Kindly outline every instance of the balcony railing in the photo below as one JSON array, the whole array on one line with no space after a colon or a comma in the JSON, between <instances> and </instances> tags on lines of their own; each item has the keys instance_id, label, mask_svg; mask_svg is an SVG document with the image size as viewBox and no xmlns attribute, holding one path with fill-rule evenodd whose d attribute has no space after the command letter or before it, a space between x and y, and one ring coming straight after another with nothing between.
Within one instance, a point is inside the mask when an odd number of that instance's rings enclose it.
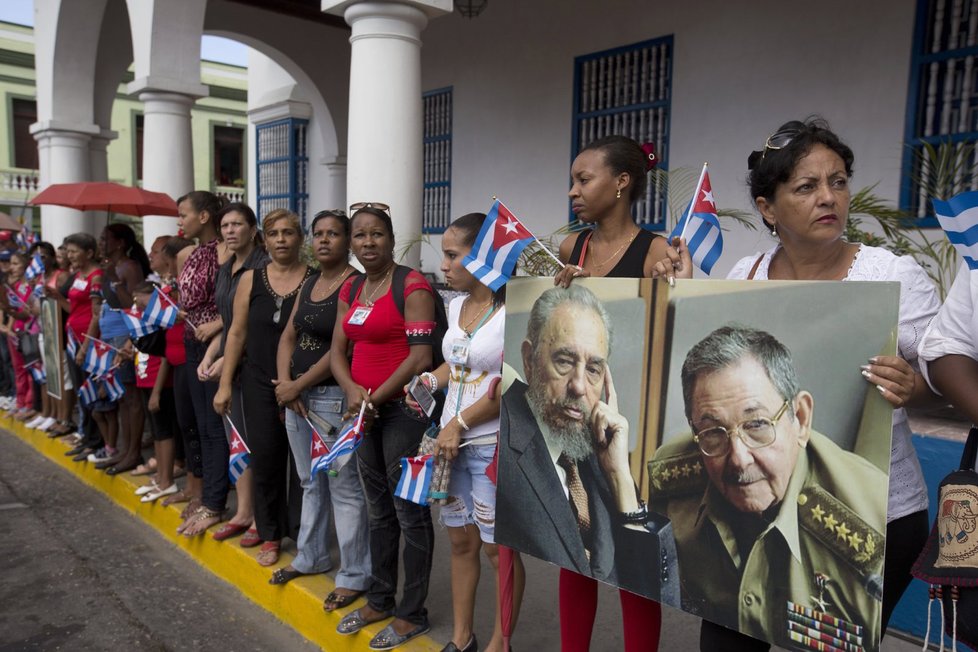
<instances>
[{"instance_id":1,"label":"balcony railing","mask_svg":"<svg viewBox=\"0 0 978 652\"><path fill-rule=\"evenodd\" d=\"M25 201L33 197L39 190L39 174L36 170L32 170L17 168L0 168L0 192L9 197L17 197Z\"/></svg>"},{"instance_id":2,"label":"balcony railing","mask_svg":"<svg viewBox=\"0 0 978 652\"><path fill-rule=\"evenodd\" d=\"M232 186L216 185L214 189L215 194L226 198L230 202L247 202L247 191L245 187Z\"/></svg>"}]
</instances>

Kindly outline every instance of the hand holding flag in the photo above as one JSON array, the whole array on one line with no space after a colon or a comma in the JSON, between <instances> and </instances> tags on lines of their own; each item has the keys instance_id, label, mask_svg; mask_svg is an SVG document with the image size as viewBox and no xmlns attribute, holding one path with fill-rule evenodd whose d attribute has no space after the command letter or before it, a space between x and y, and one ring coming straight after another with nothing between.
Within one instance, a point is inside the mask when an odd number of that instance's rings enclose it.
<instances>
[{"instance_id":1,"label":"hand holding flag","mask_svg":"<svg viewBox=\"0 0 978 652\"><path fill-rule=\"evenodd\" d=\"M316 457L313 450L313 461L311 469L312 474L322 471L328 471L332 465L340 456L351 454L358 448L363 438L364 420L367 401L363 401L358 415L354 421L345 425L341 430L332 447L327 449L325 453ZM319 434L307 417L307 422L313 431L315 437ZM325 445L325 440L319 436L320 441Z\"/></svg>"},{"instance_id":2,"label":"hand holding flag","mask_svg":"<svg viewBox=\"0 0 978 652\"><path fill-rule=\"evenodd\" d=\"M693 197L684 217L675 227L669 237L670 243L677 237L686 238L689 253L694 263L708 275L723 251L722 232L719 224L716 205L713 195L706 163L704 163Z\"/></svg>"},{"instance_id":3,"label":"hand holding flag","mask_svg":"<svg viewBox=\"0 0 978 652\"><path fill-rule=\"evenodd\" d=\"M24 275L27 280L32 281L39 276L43 276L45 272L45 267L42 259L39 253L35 253L29 265L26 269Z\"/></svg>"}]
</instances>

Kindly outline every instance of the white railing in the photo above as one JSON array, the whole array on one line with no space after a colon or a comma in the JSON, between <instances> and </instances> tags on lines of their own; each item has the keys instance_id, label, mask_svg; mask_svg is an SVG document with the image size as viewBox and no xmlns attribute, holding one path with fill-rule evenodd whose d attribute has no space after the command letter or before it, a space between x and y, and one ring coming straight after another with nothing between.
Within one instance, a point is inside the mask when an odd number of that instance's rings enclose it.
<instances>
[{"instance_id":1,"label":"white railing","mask_svg":"<svg viewBox=\"0 0 978 652\"><path fill-rule=\"evenodd\" d=\"M247 202L247 192L245 187L216 185L214 189L215 194L226 198L230 202Z\"/></svg>"},{"instance_id":2,"label":"white railing","mask_svg":"<svg viewBox=\"0 0 978 652\"><path fill-rule=\"evenodd\" d=\"M39 191L39 174L36 170L32 170L16 168L0 168L0 191L7 193L22 193L25 198L31 197Z\"/></svg>"}]
</instances>

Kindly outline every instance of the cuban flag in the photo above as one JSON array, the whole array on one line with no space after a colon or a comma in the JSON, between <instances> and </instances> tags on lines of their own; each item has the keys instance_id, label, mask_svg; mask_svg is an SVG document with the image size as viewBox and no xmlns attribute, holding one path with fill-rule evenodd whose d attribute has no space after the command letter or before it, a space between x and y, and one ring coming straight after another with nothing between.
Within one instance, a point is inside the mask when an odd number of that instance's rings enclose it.
<instances>
[{"instance_id":1,"label":"cuban flag","mask_svg":"<svg viewBox=\"0 0 978 652\"><path fill-rule=\"evenodd\" d=\"M311 442L310 446L311 464L311 469L310 474L314 476L317 472L329 469L329 464L326 459L330 449L326 444L324 439L321 435L318 430L307 417L306 421L311 430Z\"/></svg>"},{"instance_id":2,"label":"cuban flag","mask_svg":"<svg viewBox=\"0 0 978 652\"><path fill-rule=\"evenodd\" d=\"M40 300L44 298L44 285L40 282L35 285L33 289L32 294L36 299Z\"/></svg>"},{"instance_id":3,"label":"cuban flag","mask_svg":"<svg viewBox=\"0 0 978 652\"><path fill-rule=\"evenodd\" d=\"M66 328L66 351L73 360L77 354L77 352L79 343L72 328L68 325Z\"/></svg>"},{"instance_id":4,"label":"cuban flag","mask_svg":"<svg viewBox=\"0 0 978 652\"><path fill-rule=\"evenodd\" d=\"M143 337L159 330L158 326L153 324L149 324L143 321L139 315L127 310L120 311L124 322L133 340Z\"/></svg>"},{"instance_id":5,"label":"cuban flag","mask_svg":"<svg viewBox=\"0 0 978 652\"><path fill-rule=\"evenodd\" d=\"M228 471L230 481L235 484L243 473L248 467L250 463L250 450L245 443L238 430L228 416L224 415L231 429Z\"/></svg>"},{"instance_id":6,"label":"cuban flag","mask_svg":"<svg viewBox=\"0 0 978 652\"><path fill-rule=\"evenodd\" d=\"M327 450L318 460L313 459L312 473L330 469L331 465L342 455L352 454L359 446L363 439L364 417L367 402L363 402L358 417L343 427L332 447ZM313 426L314 435L318 434Z\"/></svg>"},{"instance_id":7,"label":"cuban flag","mask_svg":"<svg viewBox=\"0 0 978 652\"><path fill-rule=\"evenodd\" d=\"M395 491L396 496L405 500L424 506L428 505L428 495L433 474L434 456L428 454L415 457L401 459L402 474Z\"/></svg>"},{"instance_id":8,"label":"cuban flag","mask_svg":"<svg viewBox=\"0 0 978 652\"><path fill-rule=\"evenodd\" d=\"M39 253L35 253L29 265L25 271L25 276L27 280L33 280L39 276L43 276L45 272L43 261Z\"/></svg>"},{"instance_id":9,"label":"cuban flag","mask_svg":"<svg viewBox=\"0 0 978 652\"><path fill-rule=\"evenodd\" d=\"M470 253L463 260L464 266L481 282L495 292L506 283L512 275L521 252L536 238L498 199L493 204L473 245Z\"/></svg>"},{"instance_id":10,"label":"cuban flag","mask_svg":"<svg viewBox=\"0 0 978 652\"><path fill-rule=\"evenodd\" d=\"M709 176L705 164L699 183L684 217L676 226L669 237L669 241L681 236L686 238L688 250L693 261L704 273L709 274L722 253L723 246L722 233L717 214L717 208L712 192Z\"/></svg>"},{"instance_id":11,"label":"cuban flag","mask_svg":"<svg viewBox=\"0 0 978 652\"><path fill-rule=\"evenodd\" d=\"M78 396L84 406L89 406L97 400L97 390L91 378L85 380L85 381L78 390Z\"/></svg>"},{"instance_id":12,"label":"cuban flag","mask_svg":"<svg viewBox=\"0 0 978 652\"><path fill-rule=\"evenodd\" d=\"M42 364L40 361L36 361L27 366L34 381L39 384L46 384L46 374Z\"/></svg>"},{"instance_id":13,"label":"cuban flag","mask_svg":"<svg viewBox=\"0 0 978 652\"><path fill-rule=\"evenodd\" d=\"M16 242L18 243L19 247L26 251L38 241L37 235L29 229L29 227L25 224L22 228L21 232L16 236Z\"/></svg>"},{"instance_id":14,"label":"cuban flag","mask_svg":"<svg viewBox=\"0 0 978 652\"><path fill-rule=\"evenodd\" d=\"M105 390L107 399L110 401L119 401L125 394L125 389L121 382L116 377L114 373L109 373L102 377L102 383Z\"/></svg>"},{"instance_id":15,"label":"cuban flag","mask_svg":"<svg viewBox=\"0 0 978 652\"><path fill-rule=\"evenodd\" d=\"M116 353L109 345L102 341L95 338L91 338L91 346L89 347L82 365L84 370L93 376L100 377L107 373L112 366Z\"/></svg>"},{"instance_id":16,"label":"cuban flag","mask_svg":"<svg viewBox=\"0 0 978 652\"><path fill-rule=\"evenodd\" d=\"M26 304L16 292L9 286L7 286L7 298L9 306L13 309L18 310L22 310L26 308Z\"/></svg>"},{"instance_id":17,"label":"cuban flag","mask_svg":"<svg viewBox=\"0 0 978 652\"><path fill-rule=\"evenodd\" d=\"M978 269L978 191L968 191L946 200L933 199L932 204L937 218L942 228L955 249L972 271Z\"/></svg>"},{"instance_id":18,"label":"cuban flag","mask_svg":"<svg viewBox=\"0 0 978 652\"><path fill-rule=\"evenodd\" d=\"M160 328L167 329L172 328L176 321L178 313L178 309L167 296L165 298L157 287L153 292L143 312L142 319L146 324Z\"/></svg>"}]
</instances>

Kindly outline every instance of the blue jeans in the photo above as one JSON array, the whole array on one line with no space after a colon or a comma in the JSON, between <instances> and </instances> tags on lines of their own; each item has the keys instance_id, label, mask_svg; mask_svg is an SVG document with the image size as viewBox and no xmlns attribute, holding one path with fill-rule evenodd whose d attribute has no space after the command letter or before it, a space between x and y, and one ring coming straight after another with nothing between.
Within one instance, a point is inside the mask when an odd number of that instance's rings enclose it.
<instances>
[{"instance_id":1,"label":"blue jeans","mask_svg":"<svg viewBox=\"0 0 978 652\"><path fill-rule=\"evenodd\" d=\"M291 565L302 573L322 573L332 567L329 551L330 518L334 516L340 555L340 569L335 578L336 586L361 591L368 587L370 579L369 527L364 493L355 463L348 463L340 467L336 477L322 472L310 478L311 458L311 432L308 422L291 410L286 410L286 425L290 446L303 491L301 519L297 542L298 552ZM315 387L304 392L301 398L307 410L338 429L344 409L345 399L342 389L336 385ZM315 425L328 446L333 446L338 431L326 432L321 424Z\"/></svg>"},{"instance_id":2,"label":"blue jeans","mask_svg":"<svg viewBox=\"0 0 978 652\"><path fill-rule=\"evenodd\" d=\"M496 502L496 487L486 474L486 469L492 461L496 450L496 443L483 445L469 445L459 449L457 457L453 460L448 488L449 500L440 510L440 522L447 527L462 528L474 524L479 528L481 540L486 543L494 543L495 506Z\"/></svg>"},{"instance_id":3,"label":"blue jeans","mask_svg":"<svg viewBox=\"0 0 978 652\"><path fill-rule=\"evenodd\" d=\"M400 458L415 456L427 425L427 418L421 417L405 406L403 399L396 399L379 406L379 414L357 450L357 460L367 502L370 526L370 548L372 567L372 581L366 596L370 607L380 611L393 611L395 616L417 625L427 624L427 611L424 606L427 595L433 556L434 532L429 508L395 497L394 493L401 474ZM403 563L405 581L400 604L395 604L398 573L398 552L402 533L404 538Z\"/></svg>"}]
</instances>

